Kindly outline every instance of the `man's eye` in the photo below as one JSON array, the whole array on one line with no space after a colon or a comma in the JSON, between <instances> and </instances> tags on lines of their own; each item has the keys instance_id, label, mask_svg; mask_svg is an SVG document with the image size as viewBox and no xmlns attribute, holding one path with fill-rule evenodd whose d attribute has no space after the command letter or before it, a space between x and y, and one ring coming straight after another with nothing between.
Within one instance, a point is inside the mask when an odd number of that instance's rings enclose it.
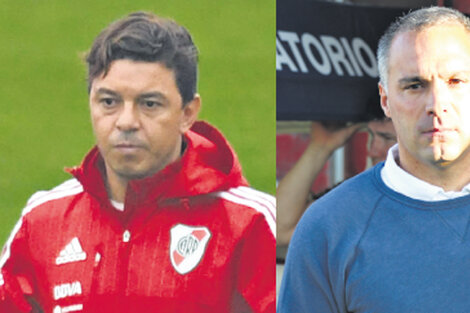
<instances>
[{"instance_id":1,"label":"man's eye","mask_svg":"<svg viewBox=\"0 0 470 313\"><path fill-rule=\"evenodd\" d=\"M110 98L102 98L101 100L100 98L100 102L103 106L107 107L111 107L115 105L116 103L116 101L114 99Z\"/></svg>"},{"instance_id":2,"label":"man's eye","mask_svg":"<svg viewBox=\"0 0 470 313\"><path fill-rule=\"evenodd\" d=\"M148 101L143 101L143 105L145 108L149 108L150 109L155 108L159 106L159 103L155 101L146 100Z\"/></svg>"},{"instance_id":3,"label":"man's eye","mask_svg":"<svg viewBox=\"0 0 470 313\"><path fill-rule=\"evenodd\" d=\"M462 79L457 78L453 78L449 80L449 84L452 85L457 85L464 82Z\"/></svg>"},{"instance_id":4,"label":"man's eye","mask_svg":"<svg viewBox=\"0 0 470 313\"><path fill-rule=\"evenodd\" d=\"M385 139L383 140L392 141L397 141L396 137L387 135L386 135L381 136Z\"/></svg>"},{"instance_id":5,"label":"man's eye","mask_svg":"<svg viewBox=\"0 0 470 313\"><path fill-rule=\"evenodd\" d=\"M408 90L415 90L419 89L422 85L419 83L415 83L405 86L405 88L403 89Z\"/></svg>"}]
</instances>

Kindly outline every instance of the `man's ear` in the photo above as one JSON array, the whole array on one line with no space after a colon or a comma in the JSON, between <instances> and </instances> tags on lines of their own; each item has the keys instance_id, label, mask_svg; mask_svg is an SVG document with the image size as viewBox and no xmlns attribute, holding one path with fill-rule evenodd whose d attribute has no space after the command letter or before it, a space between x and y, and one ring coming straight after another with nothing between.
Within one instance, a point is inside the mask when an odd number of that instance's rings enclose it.
<instances>
[{"instance_id":1,"label":"man's ear","mask_svg":"<svg viewBox=\"0 0 470 313\"><path fill-rule=\"evenodd\" d=\"M183 107L183 113L180 128L181 133L184 133L190 129L193 124L197 119L199 111L200 111L201 103L201 98L199 94L195 94L194 98L188 103Z\"/></svg>"},{"instance_id":2,"label":"man's ear","mask_svg":"<svg viewBox=\"0 0 470 313\"><path fill-rule=\"evenodd\" d=\"M390 109L388 101L388 97L386 89L383 87L382 83L379 83L378 85L380 98L380 102L382 109L384 112L385 116L390 117L391 117Z\"/></svg>"}]
</instances>

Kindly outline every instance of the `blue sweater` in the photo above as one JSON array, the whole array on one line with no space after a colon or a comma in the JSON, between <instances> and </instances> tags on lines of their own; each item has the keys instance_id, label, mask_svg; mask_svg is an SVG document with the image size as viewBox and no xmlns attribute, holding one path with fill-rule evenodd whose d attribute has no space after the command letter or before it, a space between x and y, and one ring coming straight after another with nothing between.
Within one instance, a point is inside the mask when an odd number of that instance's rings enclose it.
<instances>
[{"instance_id":1,"label":"blue sweater","mask_svg":"<svg viewBox=\"0 0 470 313\"><path fill-rule=\"evenodd\" d=\"M278 304L278 313L328 312L413 313L470 313L470 240L468 232L468 223L470 216L470 196L448 200L433 202L415 200L393 191L384 184L380 176L381 164L343 183L310 206L297 226L290 244Z\"/></svg>"}]
</instances>

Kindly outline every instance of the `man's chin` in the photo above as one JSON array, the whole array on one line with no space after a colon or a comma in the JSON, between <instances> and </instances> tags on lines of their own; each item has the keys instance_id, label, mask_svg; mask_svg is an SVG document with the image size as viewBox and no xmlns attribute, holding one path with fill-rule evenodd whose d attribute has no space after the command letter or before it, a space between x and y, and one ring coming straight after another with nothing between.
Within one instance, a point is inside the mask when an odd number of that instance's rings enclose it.
<instances>
[{"instance_id":1,"label":"man's chin","mask_svg":"<svg viewBox=\"0 0 470 313\"><path fill-rule=\"evenodd\" d=\"M459 158L459 154L458 152L448 148L449 147L434 147L429 158L431 159L431 163L438 167L445 168L452 164Z\"/></svg>"},{"instance_id":2,"label":"man's chin","mask_svg":"<svg viewBox=\"0 0 470 313\"><path fill-rule=\"evenodd\" d=\"M372 167L373 166L374 166L381 162L383 159L377 158L371 158Z\"/></svg>"},{"instance_id":3,"label":"man's chin","mask_svg":"<svg viewBox=\"0 0 470 313\"><path fill-rule=\"evenodd\" d=\"M137 180L145 178L153 175L154 173L153 171L146 169L141 169L134 167L121 167L123 168L114 169L114 171L117 175L123 179L128 180Z\"/></svg>"},{"instance_id":4,"label":"man's chin","mask_svg":"<svg viewBox=\"0 0 470 313\"><path fill-rule=\"evenodd\" d=\"M108 165L109 170L112 170L116 175L122 179L127 180L136 180L141 179L152 176L164 168L168 164L163 162L157 162L143 158L136 158L132 159L119 159L109 160L111 161Z\"/></svg>"}]
</instances>

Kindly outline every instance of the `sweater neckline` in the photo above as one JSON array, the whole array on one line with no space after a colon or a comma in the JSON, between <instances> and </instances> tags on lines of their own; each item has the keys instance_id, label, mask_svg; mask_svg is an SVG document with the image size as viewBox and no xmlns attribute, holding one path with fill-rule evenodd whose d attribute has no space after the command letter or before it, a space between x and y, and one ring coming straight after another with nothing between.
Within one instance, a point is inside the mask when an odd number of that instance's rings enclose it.
<instances>
[{"instance_id":1,"label":"sweater neckline","mask_svg":"<svg viewBox=\"0 0 470 313\"><path fill-rule=\"evenodd\" d=\"M470 195L470 184L468 184L460 191L446 191L441 187L431 184L416 177L407 172L398 165L396 161L398 158L398 143L389 149L385 163L381 171L381 177L384 182L390 189L414 199L426 201L438 201L458 198L464 196Z\"/></svg>"}]
</instances>

